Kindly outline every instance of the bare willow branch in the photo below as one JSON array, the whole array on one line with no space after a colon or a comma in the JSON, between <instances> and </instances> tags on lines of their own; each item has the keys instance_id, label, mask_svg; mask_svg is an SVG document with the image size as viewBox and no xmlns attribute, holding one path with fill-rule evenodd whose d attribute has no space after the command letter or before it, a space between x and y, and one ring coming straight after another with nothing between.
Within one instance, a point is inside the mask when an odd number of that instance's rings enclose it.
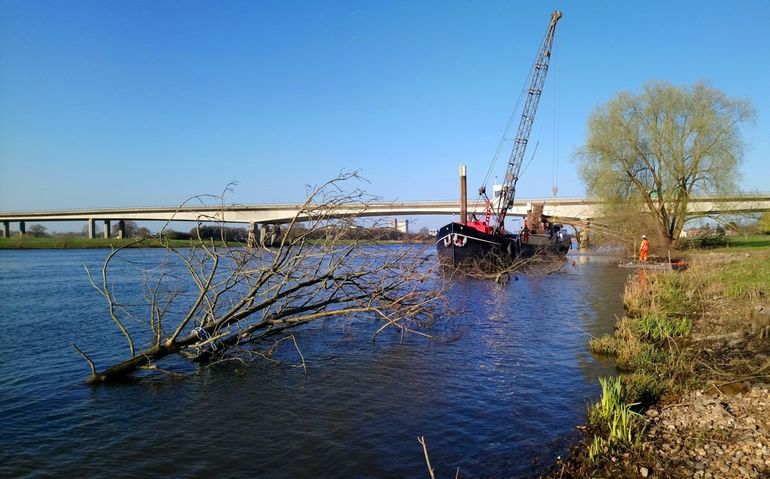
<instances>
[{"instance_id":1,"label":"bare willow branch","mask_svg":"<svg viewBox=\"0 0 770 479\"><path fill-rule=\"evenodd\" d=\"M187 325L197 311L203 300L206 296L206 294L209 290L212 281L216 273L219 260L219 257L215 255L213 258L214 263L211 268L210 273L205 284L201 289L200 293L196 301L189 311L185 318L180 322L173 334L166 340L171 344L175 340Z\"/></svg>"},{"instance_id":2,"label":"bare willow branch","mask_svg":"<svg viewBox=\"0 0 770 479\"><path fill-rule=\"evenodd\" d=\"M72 347L83 357L88 364L91 370L91 374L94 375L96 374L96 370L95 366L93 362L88 356L88 355L81 350L76 344L72 343L71 342Z\"/></svg>"},{"instance_id":3,"label":"bare willow branch","mask_svg":"<svg viewBox=\"0 0 770 479\"><path fill-rule=\"evenodd\" d=\"M102 268L102 286L100 287L95 283L88 267L84 265L86 271L91 284L106 300L108 304L108 309L111 320L115 323L126 338L128 343L131 355L135 356L135 349L132 337L124 325L118 317L115 310L115 304L113 299L113 295L109 286L108 279L108 271L109 265L113 258L123 249L131 245L137 244L144 240L138 240L112 250L105 261Z\"/></svg>"},{"instance_id":4,"label":"bare willow branch","mask_svg":"<svg viewBox=\"0 0 770 479\"><path fill-rule=\"evenodd\" d=\"M87 382L96 383L112 380L143 369L169 355L180 353L197 361L218 362L230 358L253 359L263 356L256 350L258 343L279 332L320 320L358 318L379 322L372 340L391 327L401 333L431 337L420 328L438 316L446 304L444 292L448 286L447 279L436 274L437 267L426 248L407 244L397 248L378 246L375 242L381 226L375 221L358 219L351 211L365 209L372 198L356 188L347 192L345 182L359 180L358 172L349 172L308 190L308 197L294 217L286 224L274 241L254 249L231 247L223 235L216 241L204 237L202 230L207 219L215 222L223 232L226 207L221 197L198 196L188 200L200 202L217 198L222 212L209 214L196 223L196 236L188 250L167 248L166 260L145 272L146 314L135 314L136 305L116 308L106 273L119 251L114 251L104 263L102 286L91 283L106 298L111 317L129 339L132 335L120 317L147 317L153 344L138 353L131 348L131 357L102 371L94 370ZM307 369L297 336L289 335L300 357L305 373ZM173 332L162 341L163 329ZM148 333L136 332L141 338Z\"/></svg>"},{"instance_id":5,"label":"bare willow branch","mask_svg":"<svg viewBox=\"0 0 770 479\"><path fill-rule=\"evenodd\" d=\"M418 437L418 441L422 446L425 459L429 474L431 479L435 479L434 469L431 465L426 443L424 436Z\"/></svg>"}]
</instances>

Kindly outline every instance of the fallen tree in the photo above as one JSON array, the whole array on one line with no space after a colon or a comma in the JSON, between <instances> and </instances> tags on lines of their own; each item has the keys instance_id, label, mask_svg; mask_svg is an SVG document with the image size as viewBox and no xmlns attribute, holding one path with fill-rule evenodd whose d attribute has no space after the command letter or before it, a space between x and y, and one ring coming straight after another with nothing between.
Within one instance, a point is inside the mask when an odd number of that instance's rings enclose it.
<instances>
[{"instance_id":1,"label":"fallen tree","mask_svg":"<svg viewBox=\"0 0 770 479\"><path fill-rule=\"evenodd\" d=\"M92 371L85 383L94 384L116 380L141 370L156 369L156 363L164 357L179 354L194 360L209 363L229 358L253 358L256 345L268 339L282 341L271 337L292 328L328 318L367 318L381 322L372 339L391 327L403 333L424 334L415 325L434 318L444 301L443 279L433 271L435 261L421 246L381 247L355 237L356 217L337 218L335 213L353 204L365 204L373 199L358 189L348 193L342 188L359 177L356 173L347 173L310 190L303 207L286 227L277 248L232 247L224 240L203 239L199 231L213 218L201 218L191 247L183 249L167 248L166 260L144 268L144 300L141 307L130 308L116 298L111 268L120 258L122 249L114 249L104 262L99 281L89 272L92 284L106 300L109 317L124 336L129 350L129 357L100 371L84 350L72 344L88 363ZM135 346L137 336L144 338L146 346L139 350Z\"/></svg>"}]
</instances>

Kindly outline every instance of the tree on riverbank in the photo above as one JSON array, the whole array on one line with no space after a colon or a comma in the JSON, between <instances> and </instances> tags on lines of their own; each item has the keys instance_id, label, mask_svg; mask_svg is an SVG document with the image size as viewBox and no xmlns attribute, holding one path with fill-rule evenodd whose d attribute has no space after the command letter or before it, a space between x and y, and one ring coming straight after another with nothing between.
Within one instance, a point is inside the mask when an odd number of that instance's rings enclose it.
<instances>
[{"instance_id":1,"label":"tree on riverbank","mask_svg":"<svg viewBox=\"0 0 770 479\"><path fill-rule=\"evenodd\" d=\"M228 247L226 243L204 238L200 231L212 218L201 218L191 248L180 249L168 248L165 261L147 266L122 256L123 249L116 249L107 258L98 279L89 272L92 283L106 301L108 315L125 338L128 348L128 358L101 371L79 347L75 347L89 363L92 372L87 382L92 384L114 380L143 369L155 368L159 359L178 353L195 360L209 363L227 359L245 360L269 356L275 344L289 338L296 347L294 336L280 336L286 331L311 322L331 318L368 319L381 322L373 337L391 328L401 334L416 333L418 325L440 313L443 302L443 287L434 270L436 260L419 247L390 248L367 245L343 235L345 224L353 224L356 218L335 219L336 212L372 199L359 190L345 192L344 183L357 180L357 173L348 173L310 190L307 200L292 222L285 226L286 234L277 248L246 249ZM144 303L136 307L136 290L120 282L125 267L139 268L144 278ZM319 231L324 233L322 242L311 240ZM299 235L292 231L301 221L304 225ZM135 346L141 343L147 345L142 351Z\"/></svg>"},{"instance_id":2,"label":"tree on riverbank","mask_svg":"<svg viewBox=\"0 0 770 479\"><path fill-rule=\"evenodd\" d=\"M128 238L132 238L138 236L138 230L139 228L136 222L128 220L124 222L124 233L123 237ZM111 232L111 236L115 238L120 237L120 224L116 221L112 226Z\"/></svg>"},{"instance_id":3,"label":"tree on riverbank","mask_svg":"<svg viewBox=\"0 0 770 479\"><path fill-rule=\"evenodd\" d=\"M41 237L45 237L49 235L45 226L38 224L34 224L29 227L27 234L36 238Z\"/></svg>"},{"instance_id":4,"label":"tree on riverbank","mask_svg":"<svg viewBox=\"0 0 770 479\"><path fill-rule=\"evenodd\" d=\"M639 95L623 92L593 113L590 119L587 143L577 154L581 175L589 194L603 199L608 205L605 216L609 218L621 216L630 209L637 212L646 211L660 238L671 244L678 239L686 218L687 206L691 196L698 194L719 194L735 190L743 148L739 128L740 122L753 120L755 112L749 99L732 99L720 91L701 83L689 88L678 88L665 83L647 83ZM625 217L623 222L630 226L638 220ZM630 237L639 236L635 230Z\"/></svg>"},{"instance_id":5,"label":"tree on riverbank","mask_svg":"<svg viewBox=\"0 0 770 479\"><path fill-rule=\"evenodd\" d=\"M770 234L770 212L764 212L760 217L757 224L758 226L758 230L763 234Z\"/></svg>"}]
</instances>

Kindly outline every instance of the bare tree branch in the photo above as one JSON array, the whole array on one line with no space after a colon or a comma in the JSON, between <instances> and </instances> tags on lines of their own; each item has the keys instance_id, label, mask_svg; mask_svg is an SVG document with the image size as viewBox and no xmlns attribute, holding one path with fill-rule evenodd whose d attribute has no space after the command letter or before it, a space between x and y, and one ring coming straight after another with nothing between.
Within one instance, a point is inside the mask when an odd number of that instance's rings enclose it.
<instances>
[{"instance_id":1,"label":"bare tree branch","mask_svg":"<svg viewBox=\"0 0 770 479\"><path fill-rule=\"evenodd\" d=\"M426 442L423 436L418 437L418 441L422 446L425 459L429 474L431 479L435 479L434 469L431 465L426 443Z\"/></svg>"},{"instance_id":2,"label":"bare tree branch","mask_svg":"<svg viewBox=\"0 0 770 479\"><path fill-rule=\"evenodd\" d=\"M130 331L123 319L132 314L130 308L117 308L114 303L114 293L108 282L109 269L120 252L114 250L105 261L101 286L93 285L106 299L110 317L130 342L131 357L100 371L93 368L87 382L92 384L116 379L139 370L157 367L156 362L169 355L181 353L198 361L214 362L236 357L243 359L261 357L252 348L258 343L279 332L316 321L334 318L363 318L382 322L373 335L372 340L389 328L395 328L402 334L411 333L430 337L417 329L423 320L435 318L445 304L443 293L448 284L437 272L426 248L421 246L383 247L371 243L371 229L361 228L360 219L350 215L351 205L365 208L370 198L359 190L345 191L345 182L358 180L358 173L350 172L310 189L308 198L277 240L278 247L248 249L227 244L224 236L217 241L203 239L200 233L204 220L199 220L197 237L189 250L167 249L167 259L145 273L145 317L149 318L146 331ZM133 349L132 333L140 337L149 334L153 339L151 345L138 352ZM303 370L307 368L296 337L292 334L278 341L292 340L301 359ZM201 196L187 201L202 201L211 197ZM220 223L224 215L211 214ZM162 340L166 327L171 333Z\"/></svg>"}]
</instances>

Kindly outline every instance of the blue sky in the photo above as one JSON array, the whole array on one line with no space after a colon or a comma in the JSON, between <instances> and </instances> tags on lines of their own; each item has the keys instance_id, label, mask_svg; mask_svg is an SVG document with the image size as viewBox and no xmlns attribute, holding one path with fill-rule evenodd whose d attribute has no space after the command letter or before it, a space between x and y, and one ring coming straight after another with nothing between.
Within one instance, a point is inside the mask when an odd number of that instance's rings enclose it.
<instances>
[{"instance_id":1,"label":"blue sky","mask_svg":"<svg viewBox=\"0 0 770 479\"><path fill-rule=\"evenodd\" d=\"M746 148L742 185L747 190L770 191L770 55L770 3L763 0L729 3L720 1L642 2L495 1L377 2L349 1L73 1L0 0L0 210L127 206L175 205L194 194L217 193L233 180L239 184L230 201L242 203L300 202L307 184L318 184L345 169L359 169L370 182L365 189L389 200L451 199L458 197L457 166L467 164L471 192L481 183L554 9L565 12L557 28L554 56L527 156L533 158L519 184L518 197L549 197L555 181L562 197L584 195L572 155L585 140L587 120L593 110L623 90L639 91L645 81L660 80L683 86L703 80L733 97L750 97L758 111L757 123L743 127ZM504 163L495 170L502 177Z\"/></svg>"}]
</instances>

